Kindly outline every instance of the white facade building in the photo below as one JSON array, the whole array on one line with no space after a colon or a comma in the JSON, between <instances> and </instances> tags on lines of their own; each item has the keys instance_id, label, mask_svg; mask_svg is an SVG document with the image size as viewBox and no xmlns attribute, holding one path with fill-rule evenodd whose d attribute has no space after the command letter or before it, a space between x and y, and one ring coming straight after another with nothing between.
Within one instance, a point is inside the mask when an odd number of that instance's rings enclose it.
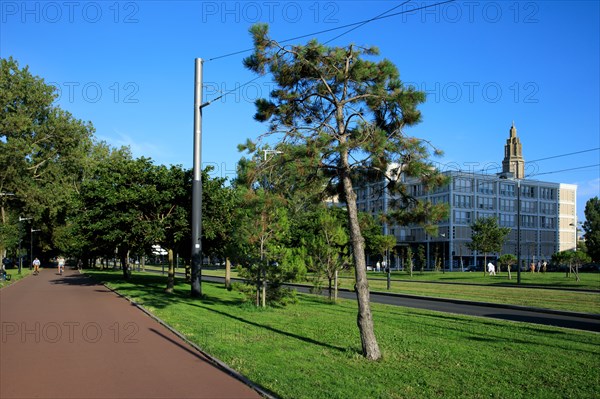
<instances>
[{"instance_id":1,"label":"white facade building","mask_svg":"<svg viewBox=\"0 0 600 399\"><path fill-rule=\"evenodd\" d=\"M454 270L474 264L483 265L483 254L475 254L466 245L471 239L470 224L480 217L496 217L500 226L512 228L501 254L492 254L492 258L506 253L517 254L517 229L521 234L521 260L527 264L541 260L549 260L554 253L565 250L575 249L577 240L576 198L577 186L573 185L540 181L523 178L524 164L521 145L513 123L505 149L505 157L503 161L503 172L497 175L457 171L444 172L450 179L450 183L431 192L425 192L418 181L407 181L409 192L417 198L434 203L447 203L450 217L438 224L439 235L430 237L421 226L383 226L384 233L396 236L399 247L411 246L415 254L421 244L425 249L428 268L433 268L437 261L442 263L446 269ZM375 214L382 212L387 213L393 199L386 190L382 190L383 183L375 182L356 188L358 210ZM520 186L520 211L516 205ZM517 227L517 217L520 212L520 223Z\"/></svg>"}]
</instances>

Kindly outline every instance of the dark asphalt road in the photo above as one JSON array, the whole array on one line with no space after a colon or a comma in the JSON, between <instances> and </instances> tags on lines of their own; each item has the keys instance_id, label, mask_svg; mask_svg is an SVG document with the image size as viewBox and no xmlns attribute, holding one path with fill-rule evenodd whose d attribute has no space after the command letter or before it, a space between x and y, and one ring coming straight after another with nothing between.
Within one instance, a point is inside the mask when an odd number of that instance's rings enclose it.
<instances>
[{"instance_id":1,"label":"dark asphalt road","mask_svg":"<svg viewBox=\"0 0 600 399\"><path fill-rule=\"evenodd\" d=\"M591 315L558 311L552 311L514 306L503 305L456 300L439 299L397 294L372 293L371 298L372 302L458 314L522 322L525 322L597 332L600 332L600 315ZM339 298L356 299L355 293L347 290L338 290ZM293 284L287 285L304 293L309 293L310 287ZM203 276L203 280L207 281L224 282L224 277Z\"/></svg>"}]
</instances>

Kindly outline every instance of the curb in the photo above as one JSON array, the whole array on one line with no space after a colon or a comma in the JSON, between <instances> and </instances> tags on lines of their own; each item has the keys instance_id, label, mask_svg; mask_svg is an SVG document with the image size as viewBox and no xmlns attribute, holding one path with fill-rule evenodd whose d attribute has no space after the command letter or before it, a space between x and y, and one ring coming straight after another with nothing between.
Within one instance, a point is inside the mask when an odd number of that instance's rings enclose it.
<instances>
[{"instance_id":1,"label":"curb","mask_svg":"<svg viewBox=\"0 0 600 399\"><path fill-rule=\"evenodd\" d=\"M263 397L269 399L279 399L277 396L250 380L240 373L233 369L227 364L215 357L207 353L198 346L157 316L133 300L125 296L103 283L100 283L105 287L112 292L129 302L148 316L166 328L193 348L208 360L209 362L220 370L240 381L254 390ZM89 278L93 278L80 271L80 274L82 274Z\"/></svg>"}]
</instances>

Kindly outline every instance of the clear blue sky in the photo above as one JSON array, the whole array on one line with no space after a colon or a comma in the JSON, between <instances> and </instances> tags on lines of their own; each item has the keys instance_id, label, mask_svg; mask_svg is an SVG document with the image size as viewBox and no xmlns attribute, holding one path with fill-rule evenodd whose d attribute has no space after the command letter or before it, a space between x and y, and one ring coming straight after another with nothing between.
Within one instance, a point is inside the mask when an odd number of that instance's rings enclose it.
<instances>
[{"instance_id":1,"label":"clear blue sky","mask_svg":"<svg viewBox=\"0 0 600 399\"><path fill-rule=\"evenodd\" d=\"M513 120L522 142L531 178L578 185L578 216L582 220L585 200L600 195L600 67L600 13L598 1L458 1L416 11L411 10L438 2L418 0L405 3L398 1L228 1L109 1L41 2L5 1L0 3L0 56L14 56L20 64L63 90L58 104L78 118L94 122L97 138L116 146L129 145L135 156L146 156L161 164L180 164L187 168L192 166L194 58L204 58L204 100L211 99L254 78L241 64L246 53L210 60L252 46L248 29L254 22L270 22L272 37L280 41L373 18L397 6L391 13L407 13L370 22L332 41L330 45L374 45L399 67L402 79L428 92L428 101L422 106L423 122L407 133L429 140L446 154L437 160L443 168L481 169L501 164L503 147ZM215 165L217 175L232 177L240 155L235 147L247 138L255 138L267 128L252 120L254 99L266 96L273 86L267 76L206 107L203 116L203 165ZM325 42L345 32L350 28L311 35ZM544 160L542 159L577 152L581 153ZM557 172L592 165L596 167ZM309 38L293 41L300 44Z\"/></svg>"}]
</instances>

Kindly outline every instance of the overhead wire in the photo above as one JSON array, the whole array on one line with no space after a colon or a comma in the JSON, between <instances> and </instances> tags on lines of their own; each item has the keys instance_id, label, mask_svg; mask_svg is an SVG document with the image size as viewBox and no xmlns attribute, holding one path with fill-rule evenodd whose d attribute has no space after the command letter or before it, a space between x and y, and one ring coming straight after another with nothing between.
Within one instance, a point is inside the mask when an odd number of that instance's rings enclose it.
<instances>
[{"instance_id":1,"label":"overhead wire","mask_svg":"<svg viewBox=\"0 0 600 399\"><path fill-rule=\"evenodd\" d=\"M333 28L331 28L302 35L286 39L278 42L281 43L285 43L296 40L314 36L350 27L356 27L344 33L345 34L370 22L386 18L388 18L429 8L438 6L449 3L455 2L457 0L448 0L406 10L387 15L384 15L395 9L411 1L409 0L398 6L396 6L378 16L373 18L352 23ZM207 61L211 61L243 53L254 50L254 48L249 48L247 49L241 50L225 54L208 59ZM337 37L329 40L330 41L338 38L342 35L338 35Z\"/></svg>"},{"instance_id":2,"label":"overhead wire","mask_svg":"<svg viewBox=\"0 0 600 399\"><path fill-rule=\"evenodd\" d=\"M351 27L354 27L340 34L324 43L324 45L340 37L373 21L400 15L449 3L455 2L457 0L448 0L406 10L387 15L390 12L408 3L413 0L407 0L401 4L393 7L375 17L365 20L328 29L307 34L279 41L279 43L285 43L300 39ZM255 78L201 105L201 107L205 107L223 97L240 89L250 83L251 83L263 77L259 76ZM254 50L254 48L250 48L207 59L207 62L243 53Z\"/></svg>"}]
</instances>

